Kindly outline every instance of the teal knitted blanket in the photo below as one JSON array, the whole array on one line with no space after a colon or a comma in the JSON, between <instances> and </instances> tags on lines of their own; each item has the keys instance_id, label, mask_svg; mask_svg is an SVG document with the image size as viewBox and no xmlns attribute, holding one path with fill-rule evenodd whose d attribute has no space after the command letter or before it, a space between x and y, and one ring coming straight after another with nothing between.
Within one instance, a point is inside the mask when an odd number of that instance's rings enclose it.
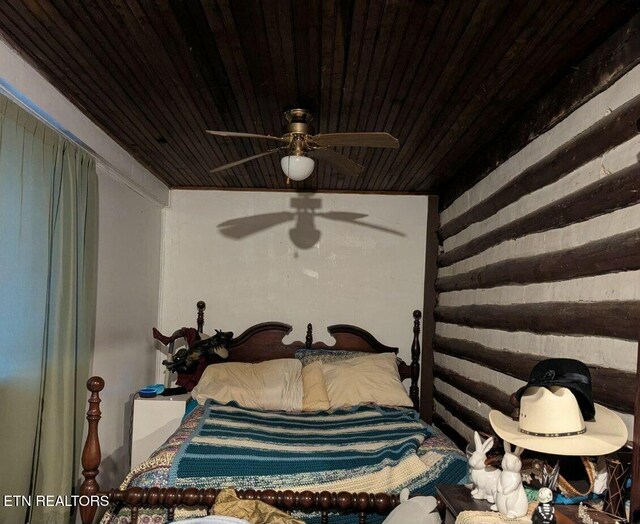
<instances>
[{"instance_id":1,"label":"teal knitted blanket","mask_svg":"<svg viewBox=\"0 0 640 524\"><path fill-rule=\"evenodd\" d=\"M427 461L417 452L424 441L433 437L434 430L419 419L416 412L409 409L365 405L343 410L305 413L268 412L244 408L234 404L222 405L208 400L198 426L180 447L169 472L169 484L178 487L218 488L232 486L238 489L294 489L300 491L398 492L407 486L413 494L434 495L436 483L458 483L466 477L467 463L461 454L446 452L439 454L431 452Z\"/></svg>"}]
</instances>

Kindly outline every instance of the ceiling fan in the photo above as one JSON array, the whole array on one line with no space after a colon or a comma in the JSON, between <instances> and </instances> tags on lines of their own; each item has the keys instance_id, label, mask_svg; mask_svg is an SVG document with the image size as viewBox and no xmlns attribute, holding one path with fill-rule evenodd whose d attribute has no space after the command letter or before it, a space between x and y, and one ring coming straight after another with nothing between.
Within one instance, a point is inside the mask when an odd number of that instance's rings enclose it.
<instances>
[{"instance_id":1,"label":"ceiling fan","mask_svg":"<svg viewBox=\"0 0 640 524\"><path fill-rule=\"evenodd\" d=\"M265 156L283 152L287 153L281 160L281 166L283 171L288 178L297 181L302 181L310 176L315 166L314 159L325 160L343 174L352 175L358 175L363 172L364 167L354 162L344 155L330 148L339 146L362 147L399 148L399 141L390 134L383 132L330 133L313 135L313 131L310 126L312 115L308 110L300 109L290 109L283 114L286 120L285 132L281 137L266 135L238 132L206 130L211 135L225 137L262 139L280 142L282 146L212 169L213 174Z\"/></svg>"}]
</instances>

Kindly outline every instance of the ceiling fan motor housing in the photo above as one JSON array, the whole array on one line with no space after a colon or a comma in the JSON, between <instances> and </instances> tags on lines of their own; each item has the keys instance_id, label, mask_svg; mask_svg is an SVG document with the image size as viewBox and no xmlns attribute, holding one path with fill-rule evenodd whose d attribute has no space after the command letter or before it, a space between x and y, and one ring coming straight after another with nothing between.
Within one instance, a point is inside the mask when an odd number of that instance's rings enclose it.
<instances>
[{"instance_id":1,"label":"ceiling fan motor housing","mask_svg":"<svg viewBox=\"0 0 640 524\"><path fill-rule=\"evenodd\" d=\"M306 139L311 136L314 132L309 123L313 120L313 116L310 111L303 109L296 108L284 111L284 117L288 123L284 128L285 134L283 138L291 140L290 144L291 146L289 154L297 156L304 155L306 148Z\"/></svg>"}]
</instances>

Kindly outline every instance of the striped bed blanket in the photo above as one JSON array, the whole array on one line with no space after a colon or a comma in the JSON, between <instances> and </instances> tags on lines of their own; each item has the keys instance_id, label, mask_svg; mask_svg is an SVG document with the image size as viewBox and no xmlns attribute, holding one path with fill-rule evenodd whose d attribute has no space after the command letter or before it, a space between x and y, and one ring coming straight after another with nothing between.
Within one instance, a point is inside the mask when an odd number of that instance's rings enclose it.
<instances>
[{"instance_id":1,"label":"striped bed blanket","mask_svg":"<svg viewBox=\"0 0 640 524\"><path fill-rule=\"evenodd\" d=\"M419 420L417 413L410 409L363 405L348 409L306 413L268 412L244 408L234 404L222 405L208 400L205 406L194 410L176 433L146 462L137 467L125 480L120 489L133 486L163 486L209 488L234 487L238 489L260 489L367 492L371 493L384 492L396 493L406 486L414 494L433 495L438 483L458 483L466 480L467 464L464 455L436 429ZM103 522L127 523L129 518L124 513L118 516L108 513ZM331 517L331 523L352 522L354 515ZM138 521L158 522L154 513L145 512ZM299 515L310 523L319 522L318 515ZM198 515L190 510L176 513L176 518ZM383 518L370 517L367 522L380 522Z\"/></svg>"}]
</instances>

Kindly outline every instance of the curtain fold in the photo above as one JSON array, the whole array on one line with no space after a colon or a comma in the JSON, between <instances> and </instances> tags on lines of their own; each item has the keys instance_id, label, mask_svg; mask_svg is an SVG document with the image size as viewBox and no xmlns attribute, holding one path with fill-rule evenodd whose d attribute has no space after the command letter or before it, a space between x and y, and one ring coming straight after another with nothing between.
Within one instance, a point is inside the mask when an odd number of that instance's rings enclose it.
<instances>
[{"instance_id":1,"label":"curtain fold","mask_svg":"<svg viewBox=\"0 0 640 524\"><path fill-rule=\"evenodd\" d=\"M17 504L0 512L0 522L44 524L69 522L70 509L67 505L50 507L35 504L35 495L72 495L77 474L85 406L84 384L88 376L94 336L97 251L97 178L94 158L6 98L0 95L0 247L0 343L0 355L4 364L0 369L0 438L5 468L13 473L0 476L0 494L31 496L31 505Z\"/></svg>"}]
</instances>

